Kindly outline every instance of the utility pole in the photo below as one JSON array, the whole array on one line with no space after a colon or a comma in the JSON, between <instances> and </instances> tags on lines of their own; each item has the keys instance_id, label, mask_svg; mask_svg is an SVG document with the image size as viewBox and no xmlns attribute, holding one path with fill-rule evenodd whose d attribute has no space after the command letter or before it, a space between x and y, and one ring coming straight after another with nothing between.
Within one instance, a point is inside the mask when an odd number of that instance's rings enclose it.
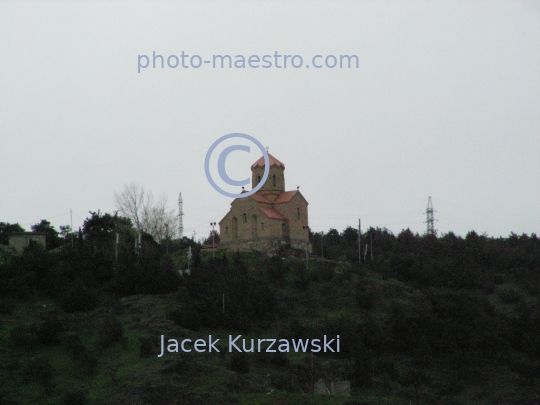
<instances>
[{"instance_id":1,"label":"utility pole","mask_svg":"<svg viewBox=\"0 0 540 405\"><path fill-rule=\"evenodd\" d=\"M188 261L188 273L190 276L191 272L191 259L192 257L191 246L189 246L187 257Z\"/></svg>"},{"instance_id":2,"label":"utility pole","mask_svg":"<svg viewBox=\"0 0 540 405\"><path fill-rule=\"evenodd\" d=\"M361 245L362 245L361 240L361 219L359 219L358 230L358 247L359 263L363 262L362 261L361 256L362 256L362 252Z\"/></svg>"},{"instance_id":3,"label":"utility pole","mask_svg":"<svg viewBox=\"0 0 540 405\"><path fill-rule=\"evenodd\" d=\"M71 224L70 226L71 240L71 244L72 250L74 246L73 237L73 228L72 213L72 209L70 209L70 219Z\"/></svg>"},{"instance_id":4,"label":"utility pole","mask_svg":"<svg viewBox=\"0 0 540 405\"><path fill-rule=\"evenodd\" d=\"M373 228L370 228L370 249L371 261L373 261L373 239L372 241Z\"/></svg>"},{"instance_id":5,"label":"utility pole","mask_svg":"<svg viewBox=\"0 0 540 405\"><path fill-rule=\"evenodd\" d=\"M118 250L119 238L119 234L116 230L115 250L115 263L117 267L118 265Z\"/></svg>"},{"instance_id":6,"label":"utility pole","mask_svg":"<svg viewBox=\"0 0 540 405\"><path fill-rule=\"evenodd\" d=\"M138 236L136 236L135 243L135 252L137 256L137 262L139 261L141 250L141 233L139 229L138 234Z\"/></svg>"},{"instance_id":7,"label":"utility pole","mask_svg":"<svg viewBox=\"0 0 540 405\"><path fill-rule=\"evenodd\" d=\"M309 231L309 227L307 226L303 226L303 229L306 231L307 235L305 242L306 260L306 268L309 269L308 254L308 247Z\"/></svg>"},{"instance_id":8,"label":"utility pole","mask_svg":"<svg viewBox=\"0 0 540 405\"><path fill-rule=\"evenodd\" d=\"M166 236L165 234L166 242L166 254L168 257L169 253L168 249L169 243L168 245L169 237L169 224L167 223L164 224L166 231Z\"/></svg>"},{"instance_id":9,"label":"utility pole","mask_svg":"<svg viewBox=\"0 0 540 405\"><path fill-rule=\"evenodd\" d=\"M212 245L213 257L215 260L215 233L214 228L216 224L216 222L211 222L210 224L212 227Z\"/></svg>"},{"instance_id":10,"label":"utility pole","mask_svg":"<svg viewBox=\"0 0 540 405\"><path fill-rule=\"evenodd\" d=\"M323 243L323 241L324 231L321 231L321 258L324 259Z\"/></svg>"},{"instance_id":11,"label":"utility pole","mask_svg":"<svg viewBox=\"0 0 540 405\"><path fill-rule=\"evenodd\" d=\"M368 260L367 259L368 244L366 242L364 252L364 261Z\"/></svg>"}]
</instances>

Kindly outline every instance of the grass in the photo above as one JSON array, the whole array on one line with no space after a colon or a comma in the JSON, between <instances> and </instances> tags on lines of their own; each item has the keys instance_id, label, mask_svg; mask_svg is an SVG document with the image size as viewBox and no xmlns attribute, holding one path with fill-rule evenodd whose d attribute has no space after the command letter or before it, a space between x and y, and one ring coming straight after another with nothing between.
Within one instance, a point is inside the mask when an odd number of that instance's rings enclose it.
<instances>
[{"instance_id":1,"label":"grass","mask_svg":"<svg viewBox=\"0 0 540 405\"><path fill-rule=\"evenodd\" d=\"M163 296L147 296L129 297L123 301L123 310L118 316L124 327L124 342L102 350L97 347L96 326L103 317L110 315L106 308L98 308L88 313L78 314L61 314L62 320L68 327L63 336L69 333L78 333L84 346L91 355L100 360L95 375L86 375L84 366L70 356L64 345L46 347L37 345L29 348L15 348L10 345L9 336L12 329L17 326L39 322L44 313L58 311L57 307L49 300L39 299L18 303L11 315L1 315L0 342L0 354L4 354L0 369L0 381L4 398L8 397L20 404L59 404L63 394L72 390L81 389L87 391L87 404L94 405L128 400L125 393L129 391L129 387L145 387L162 384L167 384L175 389L189 390L195 395L213 393L214 397L226 396L237 399L242 404L343 404L348 400L344 397L317 395L297 395L276 390L270 386L268 376L279 371L259 363L250 354L251 364L250 374L239 377L244 387L249 387L255 393L235 393L229 390L235 374L227 369L230 353L203 354L189 357L194 372L185 375L163 374L164 367L185 358L184 354L167 354L161 360L154 355L143 359L139 353L139 337L156 337L156 344L159 345L159 334L152 335L148 332L164 321L167 312L174 300L174 295ZM49 393L40 382L25 383L20 376L20 364L31 357L48 359L54 370L54 389ZM205 337L211 334L226 343L228 334L237 332L204 330L198 333L177 328L171 338L183 335ZM301 353L289 356L292 364L300 364L306 361ZM389 400L381 398L370 400L370 404L390 404ZM6 365L10 360L15 370L9 371ZM360 403L366 401L356 398Z\"/></svg>"}]
</instances>

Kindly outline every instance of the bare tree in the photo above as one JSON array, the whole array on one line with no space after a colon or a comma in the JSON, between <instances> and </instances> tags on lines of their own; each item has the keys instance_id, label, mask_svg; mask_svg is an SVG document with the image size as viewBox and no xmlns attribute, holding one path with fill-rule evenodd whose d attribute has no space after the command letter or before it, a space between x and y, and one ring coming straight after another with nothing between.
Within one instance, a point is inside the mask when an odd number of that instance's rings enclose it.
<instances>
[{"instance_id":1,"label":"bare tree","mask_svg":"<svg viewBox=\"0 0 540 405\"><path fill-rule=\"evenodd\" d=\"M124 190L120 193L114 193L115 203L116 207L123 216L130 218L134 225L139 231L148 233L158 242L176 237L177 231L175 224L176 217L173 209L167 209L167 196L163 195L154 203L153 194L134 183L124 185Z\"/></svg>"}]
</instances>

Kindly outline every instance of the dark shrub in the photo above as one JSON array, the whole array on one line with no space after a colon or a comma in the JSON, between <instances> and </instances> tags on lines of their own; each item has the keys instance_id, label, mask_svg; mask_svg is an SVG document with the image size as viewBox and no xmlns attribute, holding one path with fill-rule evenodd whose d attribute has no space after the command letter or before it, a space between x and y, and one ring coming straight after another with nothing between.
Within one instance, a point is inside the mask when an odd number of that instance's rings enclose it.
<instances>
[{"instance_id":1,"label":"dark shrub","mask_svg":"<svg viewBox=\"0 0 540 405\"><path fill-rule=\"evenodd\" d=\"M124 336L123 326L117 318L113 317L110 317L103 320L98 330L98 347L102 349L107 348L117 343L122 341Z\"/></svg>"},{"instance_id":2,"label":"dark shrub","mask_svg":"<svg viewBox=\"0 0 540 405\"><path fill-rule=\"evenodd\" d=\"M304 290L309 286L310 279L308 270L306 268L304 263L295 263L292 282L295 289Z\"/></svg>"},{"instance_id":3,"label":"dark shrub","mask_svg":"<svg viewBox=\"0 0 540 405\"><path fill-rule=\"evenodd\" d=\"M139 338L139 342L140 344L139 348L140 350L139 352L141 357L149 357L153 355L156 351L156 344L154 339L150 337L142 337L144 338Z\"/></svg>"},{"instance_id":4,"label":"dark shrub","mask_svg":"<svg viewBox=\"0 0 540 405\"><path fill-rule=\"evenodd\" d=\"M334 274L334 270L330 263L327 263L321 262L321 271L320 269L321 280L325 282L330 282L333 278Z\"/></svg>"},{"instance_id":5,"label":"dark shrub","mask_svg":"<svg viewBox=\"0 0 540 405\"><path fill-rule=\"evenodd\" d=\"M287 273L287 268L286 264L283 259L279 256L274 256L268 260L268 273L270 280L278 284L283 282Z\"/></svg>"},{"instance_id":6,"label":"dark shrub","mask_svg":"<svg viewBox=\"0 0 540 405\"><path fill-rule=\"evenodd\" d=\"M67 312L83 312L92 310L98 305L99 301L98 293L96 290L85 287L82 284L78 283L67 291L60 299L60 305L63 310Z\"/></svg>"},{"instance_id":7,"label":"dark shrub","mask_svg":"<svg viewBox=\"0 0 540 405\"><path fill-rule=\"evenodd\" d=\"M26 382L30 382L34 381L43 384L47 391L50 391L54 387L53 370L52 366L49 360L45 358L30 358L32 359L27 359L22 362L22 366L20 371L22 380Z\"/></svg>"},{"instance_id":8,"label":"dark shrub","mask_svg":"<svg viewBox=\"0 0 540 405\"><path fill-rule=\"evenodd\" d=\"M0 302L0 315L10 315L14 312L15 306L15 304L13 300L5 299L1 299Z\"/></svg>"},{"instance_id":9,"label":"dark shrub","mask_svg":"<svg viewBox=\"0 0 540 405\"><path fill-rule=\"evenodd\" d=\"M98 360L89 353L90 352L85 351L80 357L79 360L80 364L83 369L85 377L86 376L92 376L96 374L98 365L99 364Z\"/></svg>"},{"instance_id":10,"label":"dark shrub","mask_svg":"<svg viewBox=\"0 0 540 405\"><path fill-rule=\"evenodd\" d=\"M283 390L289 392L294 392L293 380L289 374L281 373L273 373L270 377L270 382L272 387L279 390Z\"/></svg>"},{"instance_id":11,"label":"dark shrub","mask_svg":"<svg viewBox=\"0 0 540 405\"><path fill-rule=\"evenodd\" d=\"M84 391L78 390L74 390L64 394L62 397L61 404L64 405L82 405L86 404L86 394Z\"/></svg>"},{"instance_id":12,"label":"dark shrub","mask_svg":"<svg viewBox=\"0 0 540 405\"><path fill-rule=\"evenodd\" d=\"M270 365L276 367L287 367L291 364L285 353L281 352L271 353L267 353L266 351L262 351L258 353L257 352L256 357L257 361L265 365Z\"/></svg>"},{"instance_id":13,"label":"dark shrub","mask_svg":"<svg viewBox=\"0 0 540 405\"><path fill-rule=\"evenodd\" d=\"M70 356L74 359L78 359L82 353L86 353L86 348L82 344L80 336L77 334L69 334L65 339L64 343L67 351Z\"/></svg>"},{"instance_id":14,"label":"dark shrub","mask_svg":"<svg viewBox=\"0 0 540 405\"><path fill-rule=\"evenodd\" d=\"M515 288L507 285L503 285L497 289L497 293L501 301L505 304L515 304L519 303L522 299L521 293Z\"/></svg>"},{"instance_id":15,"label":"dark shrub","mask_svg":"<svg viewBox=\"0 0 540 405\"><path fill-rule=\"evenodd\" d=\"M373 293L370 288L364 285L360 285L358 289L356 295L356 302L359 308L366 310L369 310L373 308L376 300L376 294Z\"/></svg>"},{"instance_id":16,"label":"dark shrub","mask_svg":"<svg viewBox=\"0 0 540 405\"><path fill-rule=\"evenodd\" d=\"M196 356L191 356L191 353L182 353L180 358L176 357L179 355L175 354L175 359L176 360L168 361L170 360L165 360L161 369L159 373L166 374L176 374L185 376L196 375L203 372L201 366L197 363Z\"/></svg>"},{"instance_id":17,"label":"dark shrub","mask_svg":"<svg viewBox=\"0 0 540 405\"><path fill-rule=\"evenodd\" d=\"M195 331L198 331L202 325L202 321L197 310L195 310L191 305L186 305L181 308L174 309L170 312L168 317L181 327Z\"/></svg>"},{"instance_id":18,"label":"dark shrub","mask_svg":"<svg viewBox=\"0 0 540 405\"><path fill-rule=\"evenodd\" d=\"M370 370L373 365L372 361L372 355L370 351L365 348L366 347L360 346L362 347L355 348L354 352L351 357L352 357L353 363L348 376L349 379L356 384L361 387L371 387L372 385L371 374Z\"/></svg>"},{"instance_id":19,"label":"dark shrub","mask_svg":"<svg viewBox=\"0 0 540 405\"><path fill-rule=\"evenodd\" d=\"M59 336L64 328L62 322L56 317L52 317L45 320L39 327L37 331L37 338L40 344L47 345L54 345L59 343Z\"/></svg>"},{"instance_id":20,"label":"dark shrub","mask_svg":"<svg viewBox=\"0 0 540 405\"><path fill-rule=\"evenodd\" d=\"M291 364L288 358L285 354L286 353L278 352L277 353L273 353L269 358L269 363L274 366L277 367L287 367Z\"/></svg>"},{"instance_id":21,"label":"dark shrub","mask_svg":"<svg viewBox=\"0 0 540 405\"><path fill-rule=\"evenodd\" d=\"M84 375L89 376L95 375L96 371L97 371L98 361L95 357L92 356L88 350L82 343L79 334L72 334L67 336L64 342L67 351L71 358L77 361L84 371Z\"/></svg>"},{"instance_id":22,"label":"dark shrub","mask_svg":"<svg viewBox=\"0 0 540 405\"><path fill-rule=\"evenodd\" d=\"M20 326L13 328L8 339L13 347L22 348L34 347L38 342L37 332L37 328L35 324L27 326Z\"/></svg>"},{"instance_id":23,"label":"dark shrub","mask_svg":"<svg viewBox=\"0 0 540 405\"><path fill-rule=\"evenodd\" d=\"M229 364L229 369L236 372L244 374L249 373L250 369L250 363L248 358L246 354L234 352L231 357Z\"/></svg>"},{"instance_id":24,"label":"dark shrub","mask_svg":"<svg viewBox=\"0 0 540 405\"><path fill-rule=\"evenodd\" d=\"M5 393L4 391L0 391L0 404L5 405L21 405L19 404L21 403L14 399L14 394L9 392L6 389Z\"/></svg>"}]
</instances>

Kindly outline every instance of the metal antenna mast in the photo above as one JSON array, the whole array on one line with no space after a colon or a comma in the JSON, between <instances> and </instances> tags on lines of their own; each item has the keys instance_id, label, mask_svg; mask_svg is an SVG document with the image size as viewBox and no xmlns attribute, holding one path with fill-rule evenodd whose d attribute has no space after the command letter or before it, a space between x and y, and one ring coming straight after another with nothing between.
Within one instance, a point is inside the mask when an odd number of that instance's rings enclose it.
<instances>
[{"instance_id":1,"label":"metal antenna mast","mask_svg":"<svg viewBox=\"0 0 540 405\"><path fill-rule=\"evenodd\" d=\"M179 197L178 203L179 209L178 219L179 225L179 238L182 239L183 237L183 214L184 216L183 209L182 199L182 195L180 192Z\"/></svg>"},{"instance_id":2,"label":"metal antenna mast","mask_svg":"<svg viewBox=\"0 0 540 405\"><path fill-rule=\"evenodd\" d=\"M432 235L436 236L436 231L434 228L434 222L435 220L433 215L434 211L431 199L431 195L428 199L428 203L426 212L427 216L427 221L426 219L427 227L427 235Z\"/></svg>"}]
</instances>

